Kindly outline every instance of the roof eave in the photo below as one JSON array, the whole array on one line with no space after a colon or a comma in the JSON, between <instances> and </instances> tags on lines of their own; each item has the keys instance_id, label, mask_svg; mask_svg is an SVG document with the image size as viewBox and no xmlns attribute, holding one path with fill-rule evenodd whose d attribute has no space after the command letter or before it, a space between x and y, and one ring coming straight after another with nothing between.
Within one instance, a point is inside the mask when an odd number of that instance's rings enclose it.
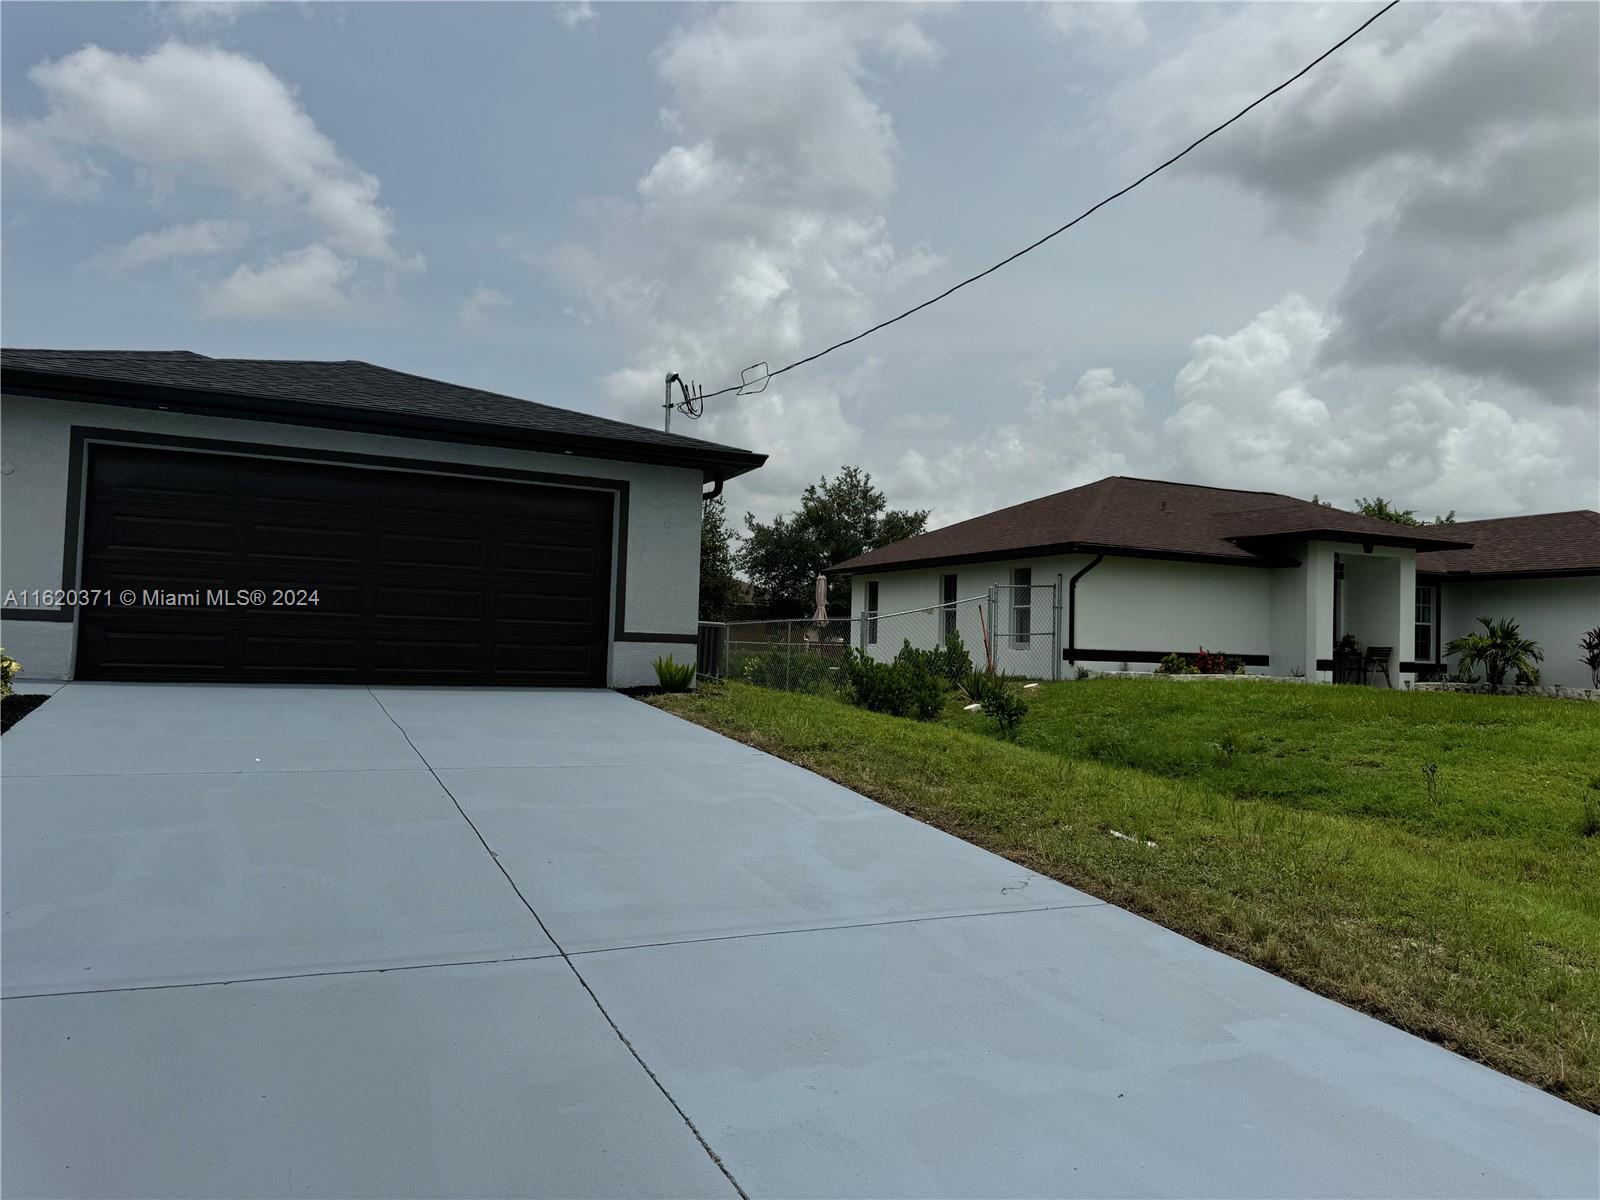
<instances>
[{"instance_id":1,"label":"roof eave","mask_svg":"<svg viewBox=\"0 0 1600 1200\"><path fill-rule=\"evenodd\" d=\"M1250 543L1265 543L1287 541L1331 541L1367 545L1382 545L1413 548L1420 552L1470 549L1475 543L1451 539L1414 537L1403 533L1363 532L1323 528L1230 536L1227 540L1248 549Z\"/></svg>"},{"instance_id":2,"label":"roof eave","mask_svg":"<svg viewBox=\"0 0 1600 1200\"><path fill-rule=\"evenodd\" d=\"M767 455L742 450L667 446L618 438L523 429L496 424L311 401L296 401L238 393L190 389L31 369L5 368L2 384L5 394L57 400L255 420L460 443L542 451L604 459L699 468L708 479L727 480L755 469L766 461Z\"/></svg>"},{"instance_id":3,"label":"roof eave","mask_svg":"<svg viewBox=\"0 0 1600 1200\"><path fill-rule=\"evenodd\" d=\"M879 573L973 563L1036 558L1079 553L1245 567L1282 567L1299 565L1299 561L1286 554L1261 554L1252 550L1248 556L1194 553L1081 542L1068 542L964 554L920 557L916 559L883 563L863 562L860 557L824 568L822 573L832 575Z\"/></svg>"}]
</instances>

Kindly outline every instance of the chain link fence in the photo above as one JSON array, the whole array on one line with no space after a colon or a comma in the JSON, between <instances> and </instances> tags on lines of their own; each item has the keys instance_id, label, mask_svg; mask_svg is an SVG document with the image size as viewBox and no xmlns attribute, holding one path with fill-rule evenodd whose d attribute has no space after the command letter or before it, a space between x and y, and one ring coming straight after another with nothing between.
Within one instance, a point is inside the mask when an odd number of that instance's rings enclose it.
<instances>
[{"instance_id":1,"label":"chain link fence","mask_svg":"<svg viewBox=\"0 0 1600 1200\"><path fill-rule=\"evenodd\" d=\"M975 670L989 667L1008 676L1044 680L1060 678L1061 613L1059 589L1054 585L998 585L982 595L916 609L818 621L798 619L700 623L696 670L702 678L729 679L782 690L834 695L843 689L842 660L851 648L879 660L892 660L906 644L927 651L959 637Z\"/></svg>"}]
</instances>

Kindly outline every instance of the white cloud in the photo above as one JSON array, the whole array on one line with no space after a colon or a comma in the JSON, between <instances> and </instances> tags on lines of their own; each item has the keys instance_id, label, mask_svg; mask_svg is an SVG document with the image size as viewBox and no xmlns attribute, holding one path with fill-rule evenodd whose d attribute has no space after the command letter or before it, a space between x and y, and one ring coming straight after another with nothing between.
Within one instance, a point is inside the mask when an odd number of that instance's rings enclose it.
<instances>
[{"instance_id":1,"label":"white cloud","mask_svg":"<svg viewBox=\"0 0 1600 1200\"><path fill-rule=\"evenodd\" d=\"M907 448L884 477L896 505L932 508L931 525L940 526L1115 474L1128 473L1149 463L1154 443L1149 433L1144 393L1108 368L1093 368L1082 373L1071 389L1057 394L1036 380L1025 386L1027 398L1017 419L960 431L945 449ZM1002 400L993 407L1002 411L1010 406Z\"/></svg>"},{"instance_id":2,"label":"white cloud","mask_svg":"<svg viewBox=\"0 0 1600 1200\"><path fill-rule=\"evenodd\" d=\"M1600 486L1595 413L1531 405L1519 388L1464 376L1325 362L1321 349L1335 331L1328 317L1292 294L1232 334L1199 337L1175 382L1177 406L1165 426L1176 477L1217 485L1277 490L1304 497L1314 492L1343 505L1374 492L1402 499L1406 506L1480 516L1572 507L1574 496L1594 496Z\"/></svg>"},{"instance_id":3,"label":"white cloud","mask_svg":"<svg viewBox=\"0 0 1600 1200\"><path fill-rule=\"evenodd\" d=\"M240 319L277 318L341 312L349 302L343 289L355 266L324 245L315 243L276 258L259 267L240 265L208 295L206 307L211 316Z\"/></svg>"},{"instance_id":4,"label":"white cloud","mask_svg":"<svg viewBox=\"0 0 1600 1200\"><path fill-rule=\"evenodd\" d=\"M247 226L239 222L210 219L172 226L139 235L124 245L107 250L96 256L96 263L113 272L131 271L172 260L215 256L236 248L248 234Z\"/></svg>"},{"instance_id":5,"label":"white cloud","mask_svg":"<svg viewBox=\"0 0 1600 1200\"><path fill-rule=\"evenodd\" d=\"M1121 0L1057 0L1039 6L1046 28L1053 33L1067 39L1089 41L1098 47L1129 48L1145 43L1149 33L1142 5Z\"/></svg>"},{"instance_id":6,"label":"white cloud","mask_svg":"<svg viewBox=\"0 0 1600 1200\"><path fill-rule=\"evenodd\" d=\"M911 68L937 61L940 51L915 14L898 7L735 5L698 13L670 36L656 54L657 73L669 93L661 124L667 144L639 176L633 196L602 204L593 236L536 257L589 319L609 325L632 350L602 380L602 390L619 414L648 424L659 420L661 379L675 369L714 389L757 360L778 364L867 323L893 289L933 269L940 261L926 247L896 248L884 216L894 192L898 147L891 118L867 86L869 72ZM863 441L854 415L872 375L842 375L830 365L774 381L762 397L711 401L706 418L687 432L770 451L769 466L741 487L739 502L763 512L792 505L801 485L857 459Z\"/></svg>"},{"instance_id":7,"label":"white cloud","mask_svg":"<svg viewBox=\"0 0 1600 1200\"><path fill-rule=\"evenodd\" d=\"M1600 59L1600 7L1576 4L1407 5L1397 8L1303 79L1185 161L1184 168L1230 179L1266 198L1284 222L1305 222L1334 205L1371 214L1366 240L1331 308L1336 327L1323 346L1328 358L1356 365L1383 363L1497 378L1525 386L1546 401L1592 406L1600 361L1600 230L1594 216L1600 192ZM1108 102L1116 133L1141 159L1184 140L1262 91L1354 27L1357 15L1347 6L1249 5L1222 11L1154 69L1121 85Z\"/></svg>"},{"instance_id":8,"label":"white cloud","mask_svg":"<svg viewBox=\"0 0 1600 1200\"><path fill-rule=\"evenodd\" d=\"M161 194L196 185L221 188L245 202L298 211L320 228L323 239L344 255L380 261L396 261L392 216L378 202L379 180L350 163L303 109L290 89L262 63L235 52L171 41L142 57L109 52L91 45L61 59L39 63L28 74L45 95L49 107L43 115L7 123L7 140L19 129L27 143L44 142L64 155L109 155L134 165ZM36 160L27 157L17 166L32 170ZM50 184L51 173L34 171Z\"/></svg>"},{"instance_id":9,"label":"white cloud","mask_svg":"<svg viewBox=\"0 0 1600 1200\"><path fill-rule=\"evenodd\" d=\"M595 20L598 14L590 0L575 0L575 2L557 3L552 7L557 20L569 30Z\"/></svg>"},{"instance_id":10,"label":"white cloud","mask_svg":"<svg viewBox=\"0 0 1600 1200\"><path fill-rule=\"evenodd\" d=\"M912 433L925 434L945 432L954 426L954 419L949 413L912 411L894 414L890 419L891 428Z\"/></svg>"},{"instance_id":11,"label":"white cloud","mask_svg":"<svg viewBox=\"0 0 1600 1200\"><path fill-rule=\"evenodd\" d=\"M462 300L458 308L458 317L462 323L471 325L483 322L492 310L509 307L513 303L511 297L498 289L479 283L471 293Z\"/></svg>"},{"instance_id":12,"label":"white cloud","mask_svg":"<svg viewBox=\"0 0 1600 1200\"><path fill-rule=\"evenodd\" d=\"M197 33L213 32L232 25L242 16L265 5L259 0L172 0L172 2L155 4L154 11L157 17L163 23Z\"/></svg>"},{"instance_id":13,"label":"white cloud","mask_svg":"<svg viewBox=\"0 0 1600 1200\"><path fill-rule=\"evenodd\" d=\"M52 195L66 200L83 201L100 193L108 173L79 147L64 144L38 121L6 121L0 131L0 160L7 174L37 183Z\"/></svg>"}]
</instances>

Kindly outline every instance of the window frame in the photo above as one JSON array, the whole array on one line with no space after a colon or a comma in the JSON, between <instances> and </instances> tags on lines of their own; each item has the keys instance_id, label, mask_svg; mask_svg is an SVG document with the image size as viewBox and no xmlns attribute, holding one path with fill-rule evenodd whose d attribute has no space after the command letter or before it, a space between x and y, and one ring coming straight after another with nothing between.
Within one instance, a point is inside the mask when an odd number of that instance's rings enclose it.
<instances>
[{"instance_id":1,"label":"window frame","mask_svg":"<svg viewBox=\"0 0 1600 1200\"><path fill-rule=\"evenodd\" d=\"M1029 646L1032 633L1031 624L1032 567L1012 567L1011 574L1012 641L1015 646Z\"/></svg>"},{"instance_id":2,"label":"window frame","mask_svg":"<svg viewBox=\"0 0 1600 1200\"><path fill-rule=\"evenodd\" d=\"M1414 661L1436 664L1440 661L1440 585L1433 583L1417 583L1415 587L1413 614L1413 645ZM1425 603L1428 616L1426 622L1420 619ZM1426 640L1425 646L1419 647L1419 639L1425 635Z\"/></svg>"},{"instance_id":3,"label":"window frame","mask_svg":"<svg viewBox=\"0 0 1600 1200\"><path fill-rule=\"evenodd\" d=\"M955 604L958 598L958 576L953 573L940 575L941 641L947 641L957 630L957 624Z\"/></svg>"},{"instance_id":4,"label":"window frame","mask_svg":"<svg viewBox=\"0 0 1600 1200\"><path fill-rule=\"evenodd\" d=\"M879 581L870 579L866 584L866 607L863 612L863 616L866 622L866 642L870 645L876 645L878 641L878 621L877 614L880 597L879 592Z\"/></svg>"}]
</instances>

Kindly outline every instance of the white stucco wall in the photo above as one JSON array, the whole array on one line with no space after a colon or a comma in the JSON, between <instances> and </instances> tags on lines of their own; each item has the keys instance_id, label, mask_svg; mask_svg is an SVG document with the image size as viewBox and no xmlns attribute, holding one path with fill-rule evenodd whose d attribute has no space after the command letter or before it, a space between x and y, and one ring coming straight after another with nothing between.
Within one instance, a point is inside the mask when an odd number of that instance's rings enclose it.
<instances>
[{"instance_id":1,"label":"white stucco wall","mask_svg":"<svg viewBox=\"0 0 1600 1200\"><path fill-rule=\"evenodd\" d=\"M280 424L20 397L5 396L0 417L0 591L61 587L71 432L74 426L243 442L629 481L624 632L694 635L697 619L702 475L698 470ZM0 612L0 641L33 678L70 678L74 626L63 622L5 620ZM654 683L652 661L658 654L693 660L693 643L615 641L612 647L611 683L616 687Z\"/></svg>"},{"instance_id":2,"label":"white stucco wall","mask_svg":"<svg viewBox=\"0 0 1600 1200\"><path fill-rule=\"evenodd\" d=\"M1333 673L1316 665L1332 658L1334 642L1334 570L1336 553L1353 565L1347 598L1355 598L1359 614L1343 623L1366 644L1394 645L1394 683L1402 687L1412 676L1397 669L1410 656L1416 561L1411 549L1313 541L1284 548L1299 566L1272 568L1109 556L1078 581L1076 643L1078 651L1177 652L1192 654L1200 647L1230 655L1266 655L1270 663L1250 666L1248 671L1329 680ZM992 585L1009 583L1013 566L1029 565L1036 585L1062 580L1062 632L1057 657L1067 643L1068 580L1093 559L1087 554L975 563L858 575L852 578L851 617L866 610L868 582L879 582L878 612L888 614L939 603L942 575L956 573L958 597L982 596ZM931 617L925 621L880 618L879 652L890 656L907 636L916 645L932 644L936 627ZM1156 662L1117 658L1080 658L1079 664L1094 669L1154 670ZM1035 607L1034 630L1049 630L1045 610ZM960 630L970 649L980 646L964 618ZM926 627L928 634L920 640L915 632Z\"/></svg>"},{"instance_id":3,"label":"white stucco wall","mask_svg":"<svg viewBox=\"0 0 1600 1200\"><path fill-rule=\"evenodd\" d=\"M1600 625L1600 576L1551 579L1530 579L1474 582L1443 580L1441 584L1441 646L1458 637L1481 630L1477 617L1516 619L1524 635L1537 642L1545 655L1540 674L1543 683L1572 687L1592 687L1589 671L1579 660L1578 642L1583 633Z\"/></svg>"},{"instance_id":4,"label":"white stucco wall","mask_svg":"<svg viewBox=\"0 0 1600 1200\"><path fill-rule=\"evenodd\" d=\"M1269 655L1272 576L1277 573L1267 569L1108 556L1078 581L1076 646L1089 651L1194 651L1200 647L1230 654ZM956 574L958 597L984 596L991 586L1011 583L1013 567L1029 566L1034 585L1052 585L1061 579L1062 635L1054 650L1057 660L1066 644L1068 581L1093 559L1088 554L974 563L855 576L852 581L851 616L859 616L866 608L867 584L874 579L879 583L879 612L886 614L939 603L942 575ZM936 633L931 617L927 622L880 619L880 653L893 654L904 636L920 646L916 631L928 626L927 645ZM1036 636L1049 636L1053 626L1047 594L1035 591L1032 624ZM1078 664L1094 669L1119 669L1121 658L1081 658ZM968 647L977 653L981 643L964 612L960 627ZM1011 656L1044 667L1045 656L1033 650ZM1130 670L1154 670L1155 662L1129 661Z\"/></svg>"}]
</instances>

